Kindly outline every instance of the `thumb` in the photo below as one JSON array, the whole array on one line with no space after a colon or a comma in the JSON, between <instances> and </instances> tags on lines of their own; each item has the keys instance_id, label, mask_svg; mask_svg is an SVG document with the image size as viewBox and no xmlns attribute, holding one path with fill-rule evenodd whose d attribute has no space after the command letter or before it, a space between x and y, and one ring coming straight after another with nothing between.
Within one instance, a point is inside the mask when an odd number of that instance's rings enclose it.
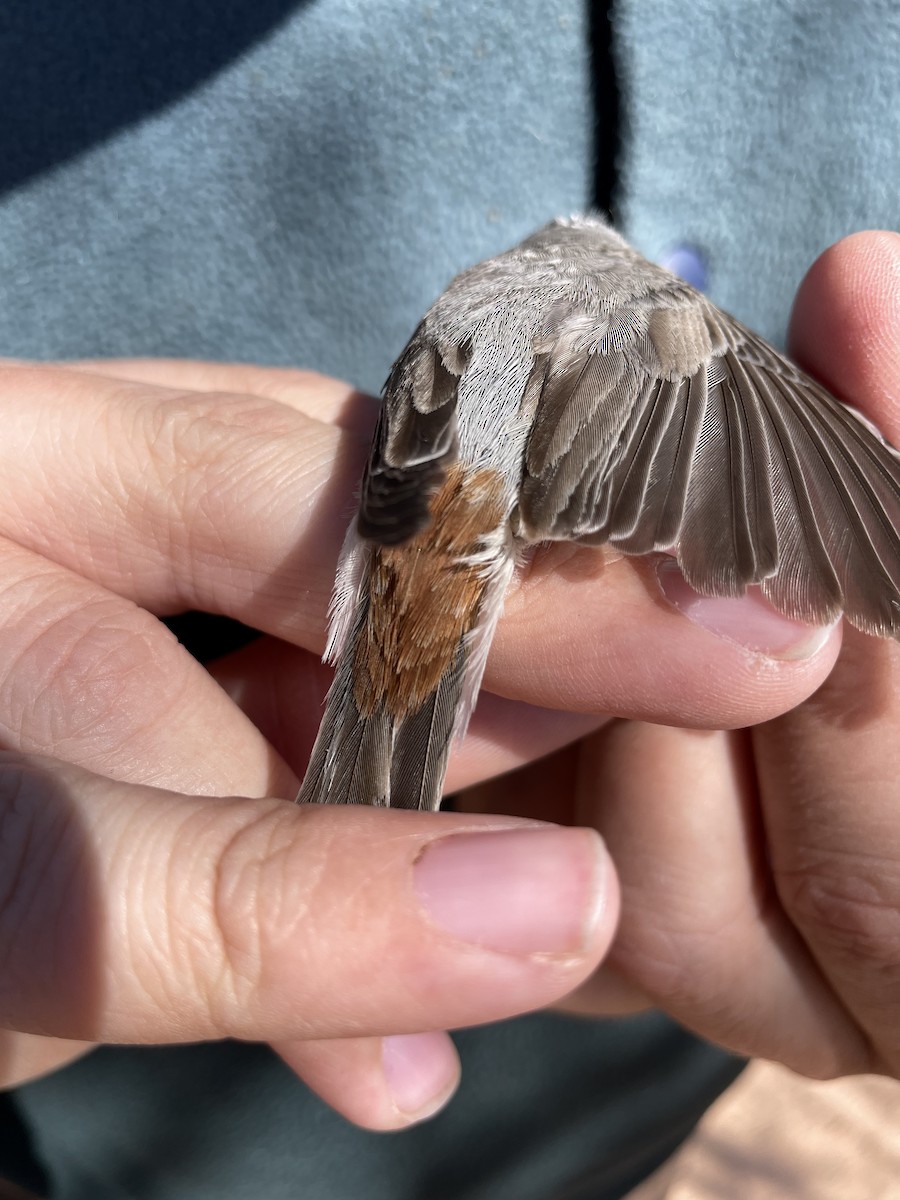
<instances>
[{"instance_id":1,"label":"thumb","mask_svg":"<svg viewBox=\"0 0 900 1200\"><path fill-rule=\"evenodd\" d=\"M430 1031L489 1021L549 1004L592 973L609 946L618 909L615 876L600 839L591 831L499 818L347 808L299 808L284 801L198 798L115 782L54 761L0 755L0 960L0 1022L14 1030L92 1041L155 1042L227 1037L281 1042Z\"/></svg>"}]
</instances>

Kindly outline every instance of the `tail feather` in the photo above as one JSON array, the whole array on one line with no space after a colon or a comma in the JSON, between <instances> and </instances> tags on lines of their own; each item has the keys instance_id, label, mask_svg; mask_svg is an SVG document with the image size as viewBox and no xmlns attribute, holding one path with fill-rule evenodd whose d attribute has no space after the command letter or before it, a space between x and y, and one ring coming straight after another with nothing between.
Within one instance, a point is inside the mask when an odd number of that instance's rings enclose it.
<instances>
[{"instance_id":1,"label":"tail feather","mask_svg":"<svg viewBox=\"0 0 900 1200\"><path fill-rule=\"evenodd\" d=\"M325 711L298 797L297 803L349 803L383 805L389 804L391 755L393 739L393 724L387 713L379 712L364 717L359 711L353 693L352 669L355 645L366 616L367 603L363 599L358 606L357 618L338 659L335 676L327 697Z\"/></svg>"},{"instance_id":2,"label":"tail feather","mask_svg":"<svg viewBox=\"0 0 900 1200\"><path fill-rule=\"evenodd\" d=\"M304 781L297 799L301 803L362 804L434 810L439 807L452 738L463 735L476 699L490 644L515 562L508 528L504 524L482 537L475 561L481 579L473 620L458 621L464 630L457 641L435 642L426 622L419 626L404 594L394 599L398 609L386 623L383 611L376 620L370 606L384 582L373 571L373 552L351 528L344 546L334 597L328 658L336 663L335 675ZM426 676L431 692L418 691L412 712L383 681L395 672L409 684L408 660L402 668L397 646L398 630L407 638L416 637L427 668L429 649L437 645L444 671ZM373 643L379 651L377 677L382 686L373 688L365 666L359 671L358 657L369 664ZM444 574L426 571L426 579L435 575L434 594L440 596L445 579L453 583L454 564ZM448 604L458 603L459 597L449 588ZM425 608L432 619L439 603ZM403 591L395 576L388 584ZM357 689L367 678L370 686Z\"/></svg>"},{"instance_id":3,"label":"tail feather","mask_svg":"<svg viewBox=\"0 0 900 1200\"><path fill-rule=\"evenodd\" d=\"M391 771L390 803L392 807L437 810L440 805L444 778L452 738L456 727L464 680L467 654L465 644L461 639L453 664L442 677L437 687L418 710L405 719L398 727L394 743Z\"/></svg>"},{"instance_id":4,"label":"tail feather","mask_svg":"<svg viewBox=\"0 0 900 1200\"><path fill-rule=\"evenodd\" d=\"M352 668L358 638L366 619L367 603L363 598L360 602L354 627L342 649L307 772L296 801L302 803L361 804L435 810L440 806L443 781L463 688L467 653L462 640L452 666L417 711L398 721L383 709L363 717L354 698Z\"/></svg>"},{"instance_id":5,"label":"tail feather","mask_svg":"<svg viewBox=\"0 0 900 1200\"><path fill-rule=\"evenodd\" d=\"M326 758L326 764L316 785L319 794L311 798L318 802L377 805L381 806L389 804L389 772L393 727L389 716L382 712L361 718L352 702L346 708Z\"/></svg>"}]
</instances>

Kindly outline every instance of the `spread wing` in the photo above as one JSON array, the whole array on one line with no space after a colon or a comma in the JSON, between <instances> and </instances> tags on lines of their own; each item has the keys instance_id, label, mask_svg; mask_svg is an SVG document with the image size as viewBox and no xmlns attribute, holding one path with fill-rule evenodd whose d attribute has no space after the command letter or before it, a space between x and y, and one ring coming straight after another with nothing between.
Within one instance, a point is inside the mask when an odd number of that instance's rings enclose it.
<instances>
[{"instance_id":1,"label":"spread wing","mask_svg":"<svg viewBox=\"0 0 900 1200\"><path fill-rule=\"evenodd\" d=\"M384 388L383 399L373 445L362 483L357 529L363 538L385 545L396 545L408 540L429 524L429 500L442 482L447 465L456 457L456 408L458 376L448 370L434 342L427 335L423 321L393 367Z\"/></svg>"},{"instance_id":2,"label":"spread wing","mask_svg":"<svg viewBox=\"0 0 900 1200\"><path fill-rule=\"evenodd\" d=\"M537 356L526 396L535 409L525 456L518 531L529 540L569 539L612 544L633 555L673 549L688 581L701 593L733 596L758 583L775 607L797 619L827 623L843 611L852 624L875 634L900 636L900 457L872 427L763 341L698 295L686 305L661 309L637 306L614 313L600 337L560 335L552 349Z\"/></svg>"}]
</instances>

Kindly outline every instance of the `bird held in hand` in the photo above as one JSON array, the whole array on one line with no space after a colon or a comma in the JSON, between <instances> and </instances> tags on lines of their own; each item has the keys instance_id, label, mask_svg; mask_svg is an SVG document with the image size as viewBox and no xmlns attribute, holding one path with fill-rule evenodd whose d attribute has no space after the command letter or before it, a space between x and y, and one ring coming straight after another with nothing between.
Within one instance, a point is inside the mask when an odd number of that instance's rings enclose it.
<instances>
[{"instance_id":1,"label":"bird held in hand","mask_svg":"<svg viewBox=\"0 0 900 1200\"><path fill-rule=\"evenodd\" d=\"M897 637L900 626L900 457L862 417L685 282L641 256L599 218L554 221L511 250L460 273L427 313L389 375L356 518L348 533L337 573L327 656L337 670L298 801L438 808L451 740L466 729L514 565L527 547L550 540L608 543L631 555L672 552L691 587L710 596L736 596L756 583L774 607L792 618L824 624L840 615L867 633Z\"/></svg>"}]
</instances>

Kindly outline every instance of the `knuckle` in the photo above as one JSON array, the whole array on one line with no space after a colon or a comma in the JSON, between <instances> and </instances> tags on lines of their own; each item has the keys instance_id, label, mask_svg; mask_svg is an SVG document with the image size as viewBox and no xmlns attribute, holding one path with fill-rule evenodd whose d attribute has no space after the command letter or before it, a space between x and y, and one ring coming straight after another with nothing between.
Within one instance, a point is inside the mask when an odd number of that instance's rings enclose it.
<instances>
[{"instance_id":1,"label":"knuckle","mask_svg":"<svg viewBox=\"0 0 900 1200\"><path fill-rule=\"evenodd\" d=\"M900 869L896 861L885 857L848 854L816 854L776 875L778 893L785 910L807 939L834 956L857 963L863 962L894 971L900 978Z\"/></svg>"},{"instance_id":2,"label":"knuckle","mask_svg":"<svg viewBox=\"0 0 900 1200\"><path fill-rule=\"evenodd\" d=\"M276 801L266 805L255 804L253 817L240 819L218 857L211 903L212 918L223 967L222 982L209 1001L220 1027L228 1029L245 1020L247 1012L262 1003L270 1010L282 999L294 1008L300 999L285 982L286 975L294 982L307 976L306 964L317 942L317 899L325 885L325 862L328 852L318 829L313 837L306 837L302 827L310 818L295 806Z\"/></svg>"},{"instance_id":3,"label":"knuckle","mask_svg":"<svg viewBox=\"0 0 900 1200\"><path fill-rule=\"evenodd\" d=\"M722 947L741 945L740 921L732 914L709 914L704 920L691 924L680 922L663 925L655 918L639 925L631 922L621 928L611 959L651 995L677 1008L694 1007L708 994L722 994L728 989L735 963L731 955L722 953Z\"/></svg>"},{"instance_id":4,"label":"knuckle","mask_svg":"<svg viewBox=\"0 0 900 1200\"><path fill-rule=\"evenodd\" d=\"M266 526L259 519L279 487L296 469L296 454L290 454L290 435L296 436L297 422L303 419L286 406L262 397L225 394L175 395L147 407L142 442L147 450L149 469L155 472L161 501L156 524L157 536L177 563L187 554L192 561L205 560L220 564L225 560L234 577L257 561L254 553L249 553L247 562L234 561L235 531L253 529L253 536L243 540L256 551Z\"/></svg>"},{"instance_id":5,"label":"knuckle","mask_svg":"<svg viewBox=\"0 0 900 1200\"><path fill-rule=\"evenodd\" d=\"M178 394L157 402L147 410L147 427L144 438L149 452L164 472L166 484L183 484L183 495L190 501L192 487L198 482L212 482L215 488L224 488L236 478L240 479L251 472L257 452L297 424L295 414L286 407L262 398L221 393L185 396Z\"/></svg>"},{"instance_id":6,"label":"knuckle","mask_svg":"<svg viewBox=\"0 0 900 1200\"><path fill-rule=\"evenodd\" d=\"M172 696L182 686L177 655L160 656L160 638L166 636L150 615L104 597L73 601L50 595L29 616L30 631L18 631L22 640L0 675L0 713L24 749L82 761L88 751L103 757L126 746L129 738L163 718L170 705Z\"/></svg>"}]
</instances>

